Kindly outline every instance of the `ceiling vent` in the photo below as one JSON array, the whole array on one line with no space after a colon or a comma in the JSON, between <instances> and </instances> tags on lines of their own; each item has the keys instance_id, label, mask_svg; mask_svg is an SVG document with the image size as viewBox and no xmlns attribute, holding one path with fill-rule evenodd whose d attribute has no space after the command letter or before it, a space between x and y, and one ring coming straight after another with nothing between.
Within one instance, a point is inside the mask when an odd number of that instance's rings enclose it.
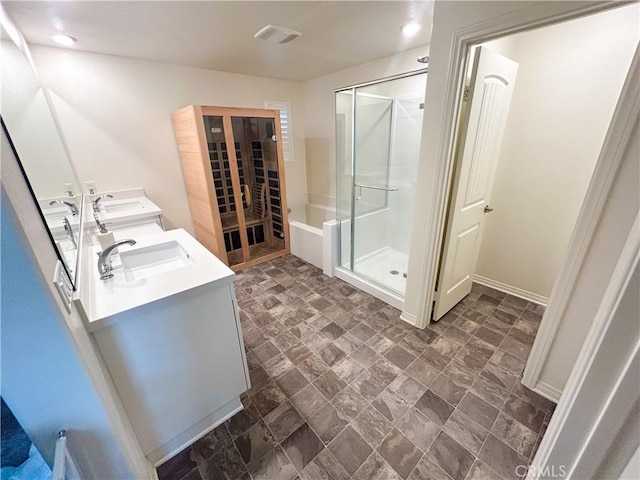
<instances>
[{"instance_id":1,"label":"ceiling vent","mask_svg":"<svg viewBox=\"0 0 640 480\"><path fill-rule=\"evenodd\" d=\"M275 25L267 25L255 34L254 37L260 39L282 44L287 43L297 38L303 34L301 32Z\"/></svg>"}]
</instances>

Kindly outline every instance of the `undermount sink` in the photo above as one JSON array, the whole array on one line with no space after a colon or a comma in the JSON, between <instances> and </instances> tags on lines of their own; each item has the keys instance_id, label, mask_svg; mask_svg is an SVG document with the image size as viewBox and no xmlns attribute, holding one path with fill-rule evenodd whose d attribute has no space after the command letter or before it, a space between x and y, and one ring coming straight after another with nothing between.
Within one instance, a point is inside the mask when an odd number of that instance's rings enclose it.
<instances>
[{"instance_id":1,"label":"undermount sink","mask_svg":"<svg viewBox=\"0 0 640 480\"><path fill-rule=\"evenodd\" d=\"M186 266L193 262L187 251L175 240L133 250L125 251L120 253L120 258L124 275L127 281L133 281L154 276L163 273L175 270Z\"/></svg>"},{"instance_id":2,"label":"undermount sink","mask_svg":"<svg viewBox=\"0 0 640 480\"><path fill-rule=\"evenodd\" d=\"M107 213L120 213L127 212L144 209L144 205L138 201L132 201L130 202L123 202L113 203L109 204L105 202L104 204L104 208Z\"/></svg>"}]
</instances>

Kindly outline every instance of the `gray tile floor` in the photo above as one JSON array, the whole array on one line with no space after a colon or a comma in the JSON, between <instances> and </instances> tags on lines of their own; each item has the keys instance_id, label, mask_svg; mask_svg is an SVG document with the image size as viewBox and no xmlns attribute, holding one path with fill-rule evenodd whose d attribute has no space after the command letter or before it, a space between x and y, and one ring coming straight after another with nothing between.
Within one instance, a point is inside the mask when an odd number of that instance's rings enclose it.
<instances>
[{"instance_id":1,"label":"gray tile floor","mask_svg":"<svg viewBox=\"0 0 640 480\"><path fill-rule=\"evenodd\" d=\"M520 376L544 311L540 306L479 285L445 317L421 331L399 320L399 311L337 279L324 276L320 270L290 255L239 273L236 286L252 387L242 398L244 410L158 468L160 480L211 480L215 479L270 480L352 479L356 480L497 479L516 479L533 457L555 405L521 385Z\"/></svg>"}]
</instances>

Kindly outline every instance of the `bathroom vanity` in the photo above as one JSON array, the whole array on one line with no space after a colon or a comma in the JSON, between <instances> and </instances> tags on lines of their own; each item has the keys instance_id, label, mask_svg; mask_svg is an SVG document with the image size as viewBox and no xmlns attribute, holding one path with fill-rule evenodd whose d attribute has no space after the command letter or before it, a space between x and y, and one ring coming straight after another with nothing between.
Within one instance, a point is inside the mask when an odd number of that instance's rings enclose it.
<instances>
[{"instance_id":1,"label":"bathroom vanity","mask_svg":"<svg viewBox=\"0 0 640 480\"><path fill-rule=\"evenodd\" d=\"M115 385L144 453L154 465L158 465L243 408L238 396L249 388L249 379L233 285L234 273L183 229L164 231L157 222L158 215L144 215L155 211L151 202L138 197L126 197L101 200L100 220L109 220L115 241L135 238L136 245L119 247L111 259L113 277L101 281L97 263L97 254L101 249L95 238L95 224L89 203L84 208L91 221L85 217L77 305L84 314L88 331L92 334Z\"/></svg>"}]
</instances>

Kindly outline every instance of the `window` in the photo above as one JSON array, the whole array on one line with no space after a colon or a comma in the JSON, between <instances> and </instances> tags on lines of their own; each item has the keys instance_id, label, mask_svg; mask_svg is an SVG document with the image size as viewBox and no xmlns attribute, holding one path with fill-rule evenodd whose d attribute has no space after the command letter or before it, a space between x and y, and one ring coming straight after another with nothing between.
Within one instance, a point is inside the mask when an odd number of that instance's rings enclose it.
<instances>
[{"instance_id":1,"label":"window","mask_svg":"<svg viewBox=\"0 0 640 480\"><path fill-rule=\"evenodd\" d=\"M265 101L265 108L267 109L280 110L280 120L282 136L281 140L284 158L285 162L294 162L293 153L291 125L291 113L290 115L291 107L289 102Z\"/></svg>"}]
</instances>

